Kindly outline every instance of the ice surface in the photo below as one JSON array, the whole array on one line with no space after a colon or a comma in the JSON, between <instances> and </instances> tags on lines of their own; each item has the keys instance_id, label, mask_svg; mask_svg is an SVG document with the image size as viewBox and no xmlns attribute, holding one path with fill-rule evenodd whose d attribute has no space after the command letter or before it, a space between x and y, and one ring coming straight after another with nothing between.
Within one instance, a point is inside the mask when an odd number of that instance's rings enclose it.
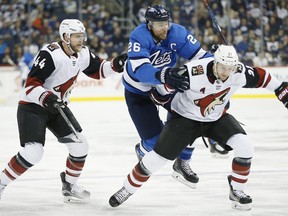
<instances>
[{"instance_id":1,"label":"ice surface","mask_svg":"<svg viewBox=\"0 0 288 216\"><path fill-rule=\"evenodd\" d=\"M230 172L233 151L229 153L229 159L218 159L212 158L200 139L196 141L196 147L191 165L200 178L197 189L191 189L174 180L171 176L172 170L172 162L168 162L163 168L152 176L149 181L122 205L114 209L108 208L108 199L115 192L120 189L125 178L137 162L134 147L139 140L138 136L130 118L124 101L71 103L70 107L81 124L84 130L83 134L87 137L90 143L90 152L82 175L78 183L91 191L91 201L87 204L66 204L62 202L60 174L65 168L65 162L68 152L65 145L58 143L51 133L47 130L45 152L41 162L28 171L22 176L7 186L0 201L0 216L40 216L49 215L57 216L124 215L158 215L229 216L244 216L248 215L261 216L288 215L288 123L288 112L277 99L233 99L231 105L230 112L241 122L245 124L244 128L252 138L255 144L255 153L252 163L251 172L246 191L253 199L252 211L244 212L232 209L228 197L228 186L226 177ZM17 105L6 106L0 105L0 166L2 171L9 159L20 150L16 117ZM165 116L164 112L160 109L161 117Z\"/></svg>"}]
</instances>

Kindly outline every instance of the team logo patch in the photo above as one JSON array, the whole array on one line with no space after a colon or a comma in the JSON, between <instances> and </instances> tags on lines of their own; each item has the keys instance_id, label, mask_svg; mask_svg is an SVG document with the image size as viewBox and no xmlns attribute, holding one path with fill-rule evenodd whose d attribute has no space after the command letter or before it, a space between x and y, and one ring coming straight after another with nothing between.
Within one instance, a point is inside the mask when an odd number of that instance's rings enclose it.
<instances>
[{"instance_id":1,"label":"team logo patch","mask_svg":"<svg viewBox=\"0 0 288 216\"><path fill-rule=\"evenodd\" d=\"M80 71L78 71L78 73L73 77L72 77L67 81L66 82L54 87L54 91L62 93L61 94L61 99L66 98L64 97L68 97L66 96L72 93L71 92L74 87L75 86L77 77Z\"/></svg>"},{"instance_id":2,"label":"team logo patch","mask_svg":"<svg viewBox=\"0 0 288 216\"><path fill-rule=\"evenodd\" d=\"M213 94L208 95L203 98L198 99L194 100L195 105L199 107L202 115L204 117L208 115L215 110L215 106L221 105L225 102L224 99L230 90L230 86L229 88L223 90L223 91Z\"/></svg>"},{"instance_id":3,"label":"team logo patch","mask_svg":"<svg viewBox=\"0 0 288 216\"><path fill-rule=\"evenodd\" d=\"M197 75L205 74L204 73L203 66L201 65L197 65L199 66L192 67L191 72L192 70L192 76Z\"/></svg>"},{"instance_id":4,"label":"team logo patch","mask_svg":"<svg viewBox=\"0 0 288 216\"><path fill-rule=\"evenodd\" d=\"M162 67L166 65L171 63L172 59L171 61L171 53L173 52L169 51L171 52L166 52L162 54L161 55L161 50L158 50L158 51L154 53L150 56L150 60L152 65L157 68Z\"/></svg>"}]
</instances>

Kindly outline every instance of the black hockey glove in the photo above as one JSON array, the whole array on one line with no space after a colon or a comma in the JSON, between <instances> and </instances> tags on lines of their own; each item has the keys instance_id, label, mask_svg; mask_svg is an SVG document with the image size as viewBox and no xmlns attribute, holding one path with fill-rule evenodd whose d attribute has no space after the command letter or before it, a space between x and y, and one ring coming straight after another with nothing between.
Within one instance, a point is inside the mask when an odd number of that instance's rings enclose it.
<instances>
[{"instance_id":1,"label":"black hockey glove","mask_svg":"<svg viewBox=\"0 0 288 216\"><path fill-rule=\"evenodd\" d=\"M275 90L275 94L279 100L283 103L286 108L288 109L288 82L282 82L282 84Z\"/></svg>"},{"instance_id":2,"label":"black hockey glove","mask_svg":"<svg viewBox=\"0 0 288 216\"><path fill-rule=\"evenodd\" d=\"M60 99L54 94L51 92L47 91L41 94L39 101L40 99L40 103L42 103L42 106L48 110L49 111L55 114L59 113L58 109L55 107L60 106L62 108L66 107L65 106L64 102Z\"/></svg>"},{"instance_id":3,"label":"black hockey glove","mask_svg":"<svg viewBox=\"0 0 288 216\"><path fill-rule=\"evenodd\" d=\"M155 87L152 87L150 91L149 92L150 99L154 102L154 104L163 106L171 100L172 94L162 95L159 93Z\"/></svg>"},{"instance_id":4,"label":"black hockey glove","mask_svg":"<svg viewBox=\"0 0 288 216\"><path fill-rule=\"evenodd\" d=\"M188 72L187 71L186 67L181 67L177 68L164 68L160 71L155 73L156 78L162 83L168 85L168 88L172 88L181 93L185 92L184 91L189 89L189 79L186 72Z\"/></svg>"},{"instance_id":5,"label":"black hockey glove","mask_svg":"<svg viewBox=\"0 0 288 216\"><path fill-rule=\"evenodd\" d=\"M125 61L126 61L128 57L127 53L124 53L116 57L111 60L111 67L114 71L119 73L123 72L124 68Z\"/></svg>"},{"instance_id":6,"label":"black hockey glove","mask_svg":"<svg viewBox=\"0 0 288 216\"><path fill-rule=\"evenodd\" d=\"M209 51L213 54L215 53L219 46L217 45L219 44L212 44L212 45Z\"/></svg>"}]
</instances>

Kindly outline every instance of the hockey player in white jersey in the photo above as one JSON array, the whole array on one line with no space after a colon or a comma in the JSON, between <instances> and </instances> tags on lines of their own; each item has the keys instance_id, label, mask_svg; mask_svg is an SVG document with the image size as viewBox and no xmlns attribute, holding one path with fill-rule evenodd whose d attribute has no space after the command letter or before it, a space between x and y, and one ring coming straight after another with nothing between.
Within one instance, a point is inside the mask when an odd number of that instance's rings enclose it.
<instances>
[{"instance_id":1,"label":"hockey player in white jersey","mask_svg":"<svg viewBox=\"0 0 288 216\"><path fill-rule=\"evenodd\" d=\"M89 147L87 140L82 134L82 130L80 125L68 107L69 99L72 90L76 83L79 73L83 73L94 79L103 79L117 73L122 72L125 61L127 58L127 54L123 54L114 58L111 62L100 58L91 52L88 47L83 44L86 39L86 34L84 25L78 19L66 19L61 22L59 29L61 42L54 42L44 46L36 56L33 67L28 75L25 85L21 93L20 100L18 105L17 118L19 131L20 143L23 148L10 160L0 175L0 198L5 187L20 176L30 168L40 161L44 151L46 127L55 135L60 143L64 143L68 147L69 154L66 160L66 171L60 174L62 185L62 193L64 197L64 201L87 201L91 193L76 184L84 166ZM71 131L64 119L56 108L60 106L76 130L76 135Z\"/></svg>"},{"instance_id":2,"label":"hockey player in white jersey","mask_svg":"<svg viewBox=\"0 0 288 216\"><path fill-rule=\"evenodd\" d=\"M288 82L282 82L282 83L262 68L248 66L238 61L238 56L233 46L221 45L216 51L214 57L192 61L183 66L187 69L185 73L189 80L189 89L183 93L176 93L175 97L169 102L169 96L167 101L171 106L171 118L165 125L155 146L153 151L147 153L128 175L125 180L123 187L110 198L109 202L112 207L116 207L120 205L125 201L141 187L155 171L159 170L168 160L174 160L181 151L185 148L188 143L193 143L196 138L203 136L210 137L223 146L227 151L234 150L234 157L232 163L232 171L228 178L230 192L229 197L232 202L232 207L241 210L251 210L252 198L244 192L245 185L248 179L254 150L252 141L236 119L225 111L225 107L235 92L241 87L248 88L264 88L274 92L278 99L288 108ZM164 95L166 91L161 85L157 93L155 90L153 96L156 100L160 99L164 102L165 97L160 97Z\"/></svg>"}]
</instances>

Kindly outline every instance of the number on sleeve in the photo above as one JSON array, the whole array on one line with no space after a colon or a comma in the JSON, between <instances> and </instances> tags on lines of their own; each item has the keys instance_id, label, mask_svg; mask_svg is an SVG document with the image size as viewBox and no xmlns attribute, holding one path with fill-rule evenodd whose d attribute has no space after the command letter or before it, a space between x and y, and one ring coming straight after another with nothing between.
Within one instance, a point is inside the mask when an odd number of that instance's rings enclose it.
<instances>
[{"instance_id":1,"label":"number on sleeve","mask_svg":"<svg viewBox=\"0 0 288 216\"><path fill-rule=\"evenodd\" d=\"M193 44L195 44L197 41L190 33L187 37L188 40Z\"/></svg>"},{"instance_id":2,"label":"number on sleeve","mask_svg":"<svg viewBox=\"0 0 288 216\"><path fill-rule=\"evenodd\" d=\"M46 58L42 59L39 63L40 57L39 57L35 60L34 64L35 68L38 64L41 70L42 69L43 69L45 65Z\"/></svg>"},{"instance_id":3,"label":"number on sleeve","mask_svg":"<svg viewBox=\"0 0 288 216\"><path fill-rule=\"evenodd\" d=\"M136 43L129 42L128 47L128 52L131 52L133 49L133 52L139 52L140 50L140 43L134 42Z\"/></svg>"}]
</instances>

